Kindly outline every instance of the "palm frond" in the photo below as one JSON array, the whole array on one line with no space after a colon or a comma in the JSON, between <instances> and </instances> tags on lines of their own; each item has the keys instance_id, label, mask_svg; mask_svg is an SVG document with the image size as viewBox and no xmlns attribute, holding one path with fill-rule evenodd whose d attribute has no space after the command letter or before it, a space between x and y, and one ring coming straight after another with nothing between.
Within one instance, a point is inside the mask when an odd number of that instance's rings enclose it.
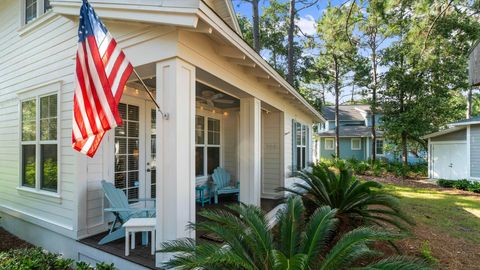
<instances>
[{"instance_id":1,"label":"palm frond","mask_svg":"<svg viewBox=\"0 0 480 270\"><path fill-rule=\"evenodd\" d=\"M398 270L431 270L434 268L429 267L425 261L420 259L403 256L396 256L392 257L388 257L377 262L364 267L354 268L356 270L391 270L393 269Z\"/></svg>"}]
</instances>

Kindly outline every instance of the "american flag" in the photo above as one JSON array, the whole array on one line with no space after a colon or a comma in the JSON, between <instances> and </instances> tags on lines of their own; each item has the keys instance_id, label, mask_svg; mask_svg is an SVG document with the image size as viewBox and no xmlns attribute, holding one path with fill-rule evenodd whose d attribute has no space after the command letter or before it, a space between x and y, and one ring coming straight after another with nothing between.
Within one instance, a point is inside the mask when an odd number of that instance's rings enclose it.
<instances>
[{"instance_id":1,"label":"american flag","mask_svg":"<svg viewBox=\"0 0 480 270\"><path fill-rule=\"evenodd\" d=\"M132 66L125 55L88 2L84 0L80 11L78 35L79 39L76 60L76 86L74 96L72 143L74 149L83 153L90 157L94 156L106 131L123 124L118 110L118 106L126 82L133 70Z\"/></svg>"}]
</instances>

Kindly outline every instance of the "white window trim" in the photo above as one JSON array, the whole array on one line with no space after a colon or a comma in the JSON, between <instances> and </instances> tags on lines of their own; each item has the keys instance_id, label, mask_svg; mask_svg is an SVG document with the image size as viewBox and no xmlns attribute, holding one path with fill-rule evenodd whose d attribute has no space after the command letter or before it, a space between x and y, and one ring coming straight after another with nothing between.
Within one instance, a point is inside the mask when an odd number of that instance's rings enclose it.
<instances>
[{"instance_id":1,"label":"white window trim","mask_svg":"<svg viewBox=\"0 0 480 270\"><path fill-rule=\"evenodd\" d=\"M334 150L335 146L335 139L331 138L325 138L325 141L324 146L325 150ZM332 142L332 147L329 147L327 143L328 142Z\"/></svg>"},{"instance_id":2,"label":"white window trim","mask_svg":"<svg viewBox=\"0 0 480 270\"><path fill-rule=\"evenodd\" d=\"M17 190L19 194L34 194L34 195L51 197L61 199L61 144L60 146L61 138L61 117L60 113L61 97L61 92L62 80L55 80L27 88L17 92L18 104L18 115L19 153L19 180ZM54 141L42 141L43 144L57 144L57 188L56 192L52 191L44 190L40 188L40 129L40 98L51 95L57 95L57 139ZM35 143L34 144L36 148L35 155L36 163L35 188L23 186L22 171L22 145ZM36 131L35 141L22 142L22 103L29 100L35 100L36 112L35 117ZM60 199L55 201L60 203Z\"/></svg>"},{"instance_id":3,"label":"white window trim","mask_svg":"<svg viewBox=\"0 0 480 270\"><path fill-rule=\"evenodd\" d=\"M305 150L305 160L301 159L300 158L300 163L302 163L302 160L305 165L301 170L306 169L309 165L310 160L309 153L309 147L310 143L309 138L311 132L309 126L300 122L296 121L295 120L295 125L301 125L300 126L300 133L301 135L300 140L300 144L297 143L297 127L295 126L295 131L292 138L293 140L292 142L295 146L295 151L299 152L298 151L297 148L304 148ZM302 131L305 130L305 138L302 137ZM303 139L305 140L305 143L302 142ZM294 164L297 166L300 164ZM294 169L297 170L297 168Z\"/></svg>"},{"instance_id":4,"label":"white window trim","mask_svg":"<svg viewBox=\"0 0 480 270\"><path fill-rule=\"evenodd\" d=\"M20 0L20 17L18 33L21 37L22 36L38 28L42 25L51 20L56 15L51 9L44 12L44 0L37 0L37 16L33 19L30 22L26 23L26 9L25 0Z\"/></svg>"},{"instance_id":5,"label":"white window trim","mask_svg":"<svg viewBox=\"0 0 480 270\"><path fill-rule=\"evenodd\" d=\"M362 148L361 139L359 138L351 138L351 150L361 150ZM354 141L358 142L358 146L360 147L354 147Z\"/></svg>"},{"instance_id":6,"label":"white window trim","mask_svg":"<svg viewBox=\"0 0 480 270\"><path fill-rule=\"evenodd\" d=\"M383 138L376 138L375 145L375 150L376 156L384 156L385 154L385 142ZM383 148L382 151L384 153L380 154L378 153L377 148L377 141L381 141L380 140L384 143L382 143Z\"/></svg>"},{"instance_id":7,"label":"white window trim","mask_svg":"<svg viewBox=\"0 0 480 270\"><path fill-rule=\"evenodd\" d=\"M196 110L196 116L200 116L204 117L204 144L199 144L195 143L195 148L200 147L204 147L204 162L203 167L204 171L204 175L195 176L198 181L203 180L207 181L209 176L208 171L208 156L207 158L208 153L207 148L210 147L218 147L220 152L220 157L219 166L223 168L223 133L224 135L223 128L223 113L222 115L204 110ZM216 145L208 145L208 118L215 119L220 121L220 144Z\"/></svg>"}]
</instances>

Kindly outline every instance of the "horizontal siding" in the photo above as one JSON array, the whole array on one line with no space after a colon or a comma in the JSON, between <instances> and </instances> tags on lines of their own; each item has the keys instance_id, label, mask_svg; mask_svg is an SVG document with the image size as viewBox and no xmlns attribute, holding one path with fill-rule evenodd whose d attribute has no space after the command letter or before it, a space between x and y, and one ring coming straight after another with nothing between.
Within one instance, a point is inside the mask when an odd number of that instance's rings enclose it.
<instances>
[{"instance_id":1,"label":"horizontal siding","mask_svg":"<svg viewBox=\"0 0 480 270\"><path fill-rule=\"evenodd\" d=\"M466 139L466 129L463 129L461 130L449 133L444 135L431 138L431 141L465 141Z\"/></svg>"},{"instance_id":2,"label":"horizontal siding","mask_svg":"<svg viewBox=\"0 0 480 270\"><path fill-rule=\"evenodd\" d=\"M470 129L470 167L471 177L480 177L480 165L479 167L480 161L480 125L472 125Z\"/></svg>"},{"instance_id":3,"label":"horizontal siding","mask_svg":"<svg viewBox=\"0 0 480 270\"><path fill-rule=\"evenodd\" d=\"M0 205L63 227L74 229L75 225L76 204L75 200L76 184L75 177L76 165L74 159L68 158L73 156L72 150L70 146L71 126L71 110L66 109L72 107L73 86L74 54L76 46L76 27L73 22L63 17L55 16L38 28L34 29L22 36L18 34L19 25L20 1L10 0L0 2L0 150L0 172ZM25 191L16 190L20 183L19 166L20 135L19 102L17 92L55 80L62 80L60 103L59 127L61 136L58 140L61 155L60 162L59 191L62 198L58 199Z\"/></svg>"},{"instance_id":4,"label":"horizontal siding","mask_svg":"<svg viewBox=\"0 0 480 270\"><path fill-rule=\"evenodd\" d=\"M228 116L224 116L222 123L223 123L223 164L225 169L231 174L233 179L238 179L238 140L239 116L238 111L231 111Z\"/></svg>"}]
</instances>

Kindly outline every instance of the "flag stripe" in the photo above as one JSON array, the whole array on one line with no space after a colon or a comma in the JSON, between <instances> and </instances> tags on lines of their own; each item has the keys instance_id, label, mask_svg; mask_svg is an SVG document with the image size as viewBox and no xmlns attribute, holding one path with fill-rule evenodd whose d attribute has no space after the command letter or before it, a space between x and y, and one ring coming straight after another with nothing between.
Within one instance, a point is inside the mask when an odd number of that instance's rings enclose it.
<instances>
[{"instance_id":1,"label":"flag stripe","mask_svg":"<svg viewBox=\"0 0 480 270\"><path fill-rule=\"evenodd\" d=\"M133 70L132 66L126 58L124 54L88 2L84 1L80 10L79 25L79 43L77 48L76 71L76 80L73 105L72 134L72 146L75 150L85 154L90 157L94 156L106 132L110 129L122 124L122 120L118 111L118 105L126 83Z\"/></svg>"}]
</instances>

